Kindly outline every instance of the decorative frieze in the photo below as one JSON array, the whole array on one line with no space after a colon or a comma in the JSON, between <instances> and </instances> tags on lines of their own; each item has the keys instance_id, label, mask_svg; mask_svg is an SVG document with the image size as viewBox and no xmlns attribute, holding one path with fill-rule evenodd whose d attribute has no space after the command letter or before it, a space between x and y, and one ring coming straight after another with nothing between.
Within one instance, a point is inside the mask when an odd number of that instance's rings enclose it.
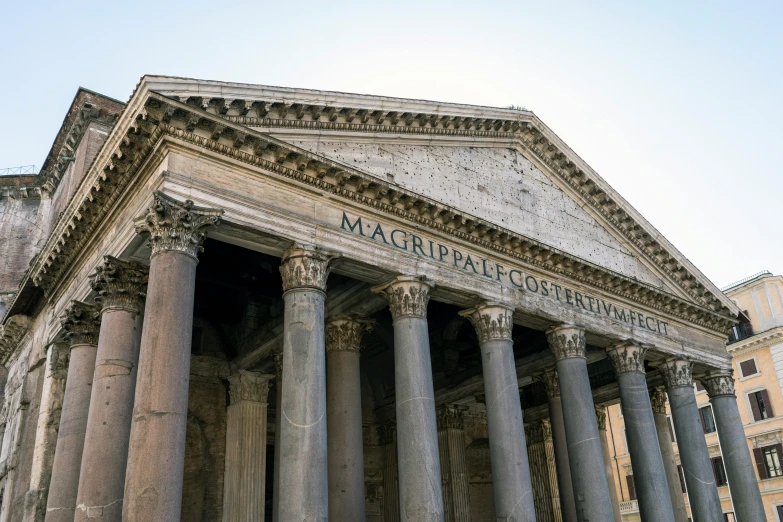
<instances>
[{"instance_id":1,"label":"decorative frieze","mask_svg":"<svg viewBox=\"0 0 783 522\"><path fill-rule=\"evenodd\" d=\"M464 430L464 408L457 405L443 405L438 408L436 412L437 430L452 429Z\"/></svg>"},{"instance_id":2,"label":"decorative frieze","mask_svg":"<svg viewBox=\"0 0 783 522\"><path fill-rule=\"evenodd\" d=\"M733 370L726 370L710 371L698 378L708 393L710 399L723 396L735 396L734 380L733 375Z\"/></svg>"},{"instance_id":3,"label":"decorative frieze","mask_svg":"<svg viewBox=\"0 0 783 522\"><path fill-rule=\"evenodd\" d=\"M692 373L692 361L685 359L668 359L657 367L662 376L667 389L679 386L693 386Z\"/></svg>"},{"instance_id":4,"label":"decorative frieze","mask_svg":"<svg viewBox=\"0 0 783 522\"><path fill-rule=\"evenodd\" d=\"M596 418L599 431L606 431L607 414L607 410L606 406L602 405L594 405L595 410Z\"/></svg>"},{"instance_id":5,"label":"decorative frieze","mask_svg":"<svg viewBox=\"0 0 783 522\"><path fill-rule=\"evenodd\" d=\"M372 288L371 290L384 296L388 300L393 321L404 317L413 317L426 318L427 307L429 300L429 294L433 284L429 282L422 276L399 276L389 282Z\"/></svg>"},{"instance_id":6,"label":"decorative frieze","mask_svg":"<svg viewBox=\"0 0 783 522\"><path fill-rule=\"evenodd\" d=\"M146 297L148 278L148 268L138 263L119 260L111 256L104 256L103 263L97 266L95 272L89 276L90 287L99 294L95 300L101 304L102 310L113 309L122 309L137 313L142 311Z\"/></svg>"},{"instance_id":7,"label":"decorative frieze","mask_svg":"<svg viewBox=\"0 0 783 522\"><path fill-rule=\"evenodd\" d=\"M552 328L547 331L547 337L550 348L554 354L556 360L568 358L586 358L586 342L584 330L572 325L561 325Z\"/></svg>"},{"instance_id":8,"label":"decorative frieze","mask_svg":"<svg viewBox=\"0 0 783 522\"><path fill-rule=\"evenodd\" d=\"M666 404L667 398L664 389L660 387L658 387L651 392L650 397L651 404L653 413L662 414L666 414Z\"/></svg>"},{"instance_id":9,"label":"decorative frieze","mask_svg":"<svg viewBox=\"0 0 783 522\"><path fill-rule=\"evenodd\" d=\"M94 305L78 301L71 301L70 305L66 310L61 322L62 327L65 333L65 337L71 346L80 345L90 345L97 346L101 319L100 308Z\"/></svg>"},{"instance_id":10,"label":"decorative frieze","mask_svg":"<svg viewBox=\"0 0 783 522\"><path fill-rule=\"evenodd\" d=\"M342 315L329 320L326 324L326 330L325 341L327 353L339 351L344 351L359 352L363 333L371 331L375 322L374 320L367 319L346 315Z\"/></svg>"},{"instance_id":11,"label":"decorative frieze","mask_svg":"<svg viewBox=\"0 0 783 522\"><path fill-rule=\"evenodd\" d=\"M181 202L156 190L153 195L153 205L147 209L144 215L136 220L136 232L140 234L148 234L153 256L158 253L169 251L177 251L197 258L197 254L203 250L202 245L208 229L219 224L223 210L200 207L196 207L191 199Z\"/></svg>"},{"instance_id":12,"label":"decorative frieze","mask_svg":"<svg viewBox=\"0 0 783 522\"><path fill-rule=\"evenodd\" d=\"M556 369L553 367L533 375L533 379L540 382L544 385L547 396L551 398L559 397L560 393L558 375Z\"/></svg>"},{"instance_id":13,"label":"decorative frieze","mask_svg":"<svg viewBox=\"0 0 783 522\"><path fill-rule=\"evenodd\" d=\"M284 252L280 268L284 292L298 288L311 288L325 292L327 280L331 269L331 262L339 256L316 248L294 244Z\"/></svg>"},{"instance_id":14,"label":"decorative frieze","mask_svg":"<svg viewBox=\"0 0 783 522\"><path fill-rule=\"evenodd\" d=\"M512 336L513 322L513 308L499 303L484 303L470 309L459 312L459 315L468 318L475 328L480 343L491 340L499 339L504 340L510 340Z\"/></svg>"},{"instance_id":15,"label":"decorative frieze","mask_svg":"<svg viewBox=\"0 0 783 522\"><path fill-rule=\"evenodd\" d=\"M630 341L605 349L612 363L615 373L619 374L631 372L636 372L645 373L644 362L644 357L648 347Z\"/></svg>"},{"instance_id":16,"label":"decorative frieze","mask_svg":"<svg viewBox=\"0 0 783 522\"><path fill-rule=\"evenodd\" d=\"M269 382L274 376L255 372L240 370L235 374L228 376L230 400L232 405L242 401L249 401L263 403L267 403L268 395Z\"/></svg>"},{"instance_id":17,"label":"decorative frieze","mask_svg":"<svg viewBox=\"0 0 783 522\"><path fill-rule=\"evenodd\" d=\"M31 324L31 319L25 315L20 314L9 317L4 324L0 325L0 362L5 363L15 351L20 342L24 336L29 331Z\"/></svg>"}]
</instances>

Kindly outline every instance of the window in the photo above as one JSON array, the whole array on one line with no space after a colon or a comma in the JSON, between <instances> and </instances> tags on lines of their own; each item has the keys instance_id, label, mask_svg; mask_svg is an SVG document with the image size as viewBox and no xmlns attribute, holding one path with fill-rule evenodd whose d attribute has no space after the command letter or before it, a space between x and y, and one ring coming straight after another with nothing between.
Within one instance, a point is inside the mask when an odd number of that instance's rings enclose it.
<instances>
[{"instance_id":1,"label":"window","mask_svg":"<svg viewBox=\"0 0 783 522\"><path fill-rule=\"evenodd\" d=\"M696 380L695 383L696 392L698 393L704 391L705 391L705 389L702 383L698 380Z\"/></svg>"},{"instance_id":2,"label":"window","mask_svg":"<svg viewBox=\"0 0 783 522\"><path fill-rule=\"evenodd\" d=\"M629 499L632 500L636 500L637 498L635 488L634 478L633 475L626 475L627 486L629 494Z\"/></svg>"},{"instance_id":3,"label":"window","mask_svg":"<svg viewBox=\"0 0 783 522\"><path fill-rule=\"evenodd\" d=\"M718 486L725 486L728 484L722 457L716 457L711 459L712 463L713 471L717 487Z\"/></svg>"},{"instance_id":4,"label":"window","mask_svg":"<svg viewBox=\"0 0 783 522\"><path fill-rule=\"evenodd\" d=\"M724 522L736 522L736 519L733 512L727 512L723 514Z\"/></svg>"},{"instance_id":5,"label":"window","mask_svg":"<svg viewBox=\"0 0 783 522\"><path fill-rule=\"evenodd\" d=\"M739 365L741 378L745 378L753 376L760 374L759 373L757 366L755 357L739 362Z\"/></svg>"},{"instance_id":6,"label":"window","mask_svg":"<svg viewBox=\"0 0 783 522\"><path fill-rule=\"evenodd\" d=\"M714 433L716 430L715 422L711 406L706 406L699 409L700 417L703 429L705 434Z\"/></svg>"},{"instance_id":7,"label":"window","mask_svg":"<svg viewBox=\"0 0 783 522\"><path fill-rule=\"evenodd\" d=\"M677 466L681 488L683 493L687 493L686 485L685 482L683 469L681 465Z\"/></svg>"},{"instance_id":8,"label":"window","mask_svg":"<svg viewBox=\"0 0 783 522\"><path fill-rule=\"evenodd\" d=\"M753 392L747 394L750 405L752 416L754 421L760 421L774 416L768 394L766 389Z\"/></svg>"},{"instance_id":9,"label":"window","mask_svg":"<svg viewBox=\"0 0 783 522\"><path fill-rule=\"evenodd\" d=\"M753 448L754 458L760 479L765 479L783 476L783 469L781 466L781 457L783 457L783 446L780 444L773 445L760 448Z\"/></svg>"},{"instance_id":10,"label":"window","mask_svg":"<svg viewBox=\"0 0 783 522\"><path fill-rule=\"evenodd\" d=\"M774 509L776 509L776 513L778 517L779 521L779 522L783 522L783 505L779 505Z\"/></svg>"}]
</instances>

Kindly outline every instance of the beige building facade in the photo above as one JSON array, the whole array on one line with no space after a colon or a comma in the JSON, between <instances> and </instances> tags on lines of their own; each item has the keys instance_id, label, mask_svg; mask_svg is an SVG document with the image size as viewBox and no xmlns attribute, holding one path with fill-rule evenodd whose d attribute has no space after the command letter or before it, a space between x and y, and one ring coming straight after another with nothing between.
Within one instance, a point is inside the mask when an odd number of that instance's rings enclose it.
<instances>
[{"instance_id":1,"label":"beige building facade","mask_svg":"<svg viewBox=\"0 0 783 522\"><path fill-rule=\"evenodd\" d=\"M777 522L783 522L783 447L783 390L783 277L765 271L746 278L725 288L725 294L742 310L741 321L729 334L727 349L732 358L732 366L736 380L735 390L748 447L752 453L767 520ZM622 410L620 404L609 406L610 436L612 440L612 459L616 474L615 487L620 497L624 520L640 520L634 489L633 469L627 450ZM707 391L697 382L696 399L705 439L711 459L724 513L729 521L740 520L734 513L731 490L726 475L722 457L723 453ZM671 439L681 474L676 438ZM687 505L686 486L682 483L683 496ZM670 422L671 412L667 403L666 414Z\"/></svg>"},{"instance_id":2,"label":"beige building facade","mask_svg":"<svg viewBox=\"0 0 783 522\"><path fill-rule=\"evenodd\" d=\"M661 396L649 393L665 387L694 517L709 522L723 515L725 491L712 480L713 443L702 435L696 404L710 402L735 496L732 508L749 522L765 519L753 458L743 430L745 380L734 379L725 337L740 324L742 305L720 291L532 112L381 97L145 75L125 103L82 89L77 93L39 176L0 178L0 299L0 361L6 373L0 449L0 522L13 520L371 522L619 520L627 498L609 485L624 479L610 455L617 436L604 406L622 402L629 450L640 511L648 521L683 521L672 483L675 458L660 442ZM698 380L709 394L695 394Z\"/></svg>"}]
</instances>

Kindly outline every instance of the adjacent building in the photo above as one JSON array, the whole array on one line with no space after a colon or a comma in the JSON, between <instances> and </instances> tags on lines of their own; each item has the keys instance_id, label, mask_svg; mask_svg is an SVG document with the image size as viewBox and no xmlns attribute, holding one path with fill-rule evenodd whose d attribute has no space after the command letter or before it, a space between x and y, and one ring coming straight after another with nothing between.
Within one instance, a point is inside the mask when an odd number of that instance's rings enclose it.
<instances>
[{"instance_id":1,"label":"adjacent building","mask_svg":"<svg viewBox=\"0 0 783 522\"><path fill-rule=\"evenodd\" d=\"M741 310L740 321L730 332L726 348L731 356L736 385L735 390L748 447L753 456L756 474L764 505L767 521L783 522L783 412L783 277L765 271L746 278L723 289L726 294ZM616 474L615 487L621 500L620 505L624 520L639 520L633 468L628 454L622 407L618 404L609 407L609 418L613 466ZM741 520L735 514L733 499L723 460L724 449L722 448L708 394L701 384L696 382L696 397L699 415L721 501L721 505L727 521ZM671 427L671 408L665 404L670 437L678 467L679 481L690 517L686 484L683 480L675 431Z\"/></svg>"},{"instance_id":2,"label":"adjacent building","mask_svg":"<svg viewBox=\"0 0 783 522\"><path fill-rule=\"evenodd\" d=\"M668 428L662 403L668 398L691 510L699 520L716 521L727 508L726 489L713 481L714 458L721 455L738 520L757 522L765 518L753 457L775 463L773 422L760 419L752 453L742 421L749 391L760 416L783 410L761 354L754 361L762 376L737 377L739 410L726 336L765 315L740 299L729 299L534 114L530 111L146 75L125 103L81 89L76 95L39 176L0 177L0 364L6 379L0 423L0 521L275 521L455 522L613 520L629 497L609 485L634 475L638 508L646 520L672 522L684 508L672 447L658 445ZM609 450L624 441L605 416L605 405L624 404L625 437L632 467L618 467ZM722 451L704 434L696 399L714 409L706 419L720 432ZM766 500L775 486L762 484ZM696 380L709 391L697 395ZM752 346L752 336L735 345Z\"/></svg>"}]
</instances>

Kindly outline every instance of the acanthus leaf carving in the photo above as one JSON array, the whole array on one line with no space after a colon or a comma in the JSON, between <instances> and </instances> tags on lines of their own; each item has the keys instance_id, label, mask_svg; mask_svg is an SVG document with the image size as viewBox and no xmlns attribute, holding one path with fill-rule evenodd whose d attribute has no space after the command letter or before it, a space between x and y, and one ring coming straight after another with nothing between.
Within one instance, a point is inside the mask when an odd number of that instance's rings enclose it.
<instances>
[{"instance_id":1,"label":"acanthus leaf carving","mask_svg":"<svg viewBox=\"0 0 783 522\"><path fill-rule=\"evenodd\" d=\"M464 420L463 416L464 408L460 406L452 404L453 405L444 405L438 408L436 414L437 428L438 430L451 429L464 429Z\"/></svg>"},{"instance_id":2,"label":"acanthus leaf carving","mask_svg":"<svg viewBox=\"0 0 783 522\"><path fill-rule=\"evenodd\" d=\"M399 276L390 282L374 287L371 290L384 296L388 300L393 320L405 317L413 317L426 318L427 307L429 300L429 294L433 284L429 282L422 276Z\"/></svg>"},{"instance_id":3,"label":"acanthus leaf carving","mask_svg":"<svg viewBox=\"0 0 783 522\"><path fill-rule=\"evenodd\" d=\"M567 358L586 358L586 342L584 330L575 326L569 325L561 325L552 328L547 331L547 337L549 346L558 361Z\"/></svg>"},{"instance_id":4,"label":"acanthus leaf carving","mask_svg":"<svg viewBox=\"0 0 783 522\"><path fill-rule=\"evenodd\" d=\"M666 414L666 395L664 389L657 387L650 395L650 400L653 413Z\"/></svg>"},{"instance_id":5,"label":"acanthus leaf carving","mask_svg":"<svg viewBox=\"0 0 783 522\"><path fill-rule=\"evenodd\" d=\"M80 345L90 345L97 346L101 320L100 308L94 305L78 301L71 301L70 305L66 310L61 322L62 327L65 333L65 337L71 346Z\"/></svg>"},{"instance_id":6,"label":"acanthus leaf carving","mask_svg":"<svg viewBox=\"0 0 783 522\"><path fill-rule=\"evenodd\" d=\"M606 406L602 405L595 405L595 411L597 424L600 431L606 431L607 411Z\"/></svg>"},{"instance_id":7,"label":"acanthus leaf carving","mask_svg":"<svg viewBox=\"0 0 783 522\"><path fill-rule=\"evenodd\" d=\"M242 401L246 401L266 403L268 398L269 381L274 377L271 375L243 370L240 370L235 374L228 376L230 400L232 405Z\"/></svg>"},{"instance_id":8,"label":"acanthus leaf carving","mask_svg":"<svg viewBox=\"0 0 783 522\"><path fill-rule=\"evenodd\" d=\"M629 341L606 349L606 352L610 359L616 374L635 372L645 373L644 363L645 359L644 357L648 347Z\"/></svg>"},{"instance_id":9,"label":"acanthus leaf carving","mask_svg":"<svg viewBox=\"0 0 783 522\"><path fill-rule=\"evenodd\" d=\"M480 342L498 339L510 340L512 335L513 323L513 308L497 303L484 303L470 309L459 312L459 315L468 318L474 327Z\"/></svg>"},{"instance_id":10,"label":"acanthus leaf carving","mask_svg":"<svg viewBox=\"0 0 783 522\"><path fill-rule=\"evenodd\" d=\"M692 373L692 368L693 364L690 360L673 358L665 361L657 367L662 376L667 389L680 386L693 386Z\"/></svg>"},{"instance_id":11,"label":"acanthus leaf carving","mask_svg":"<svg viewBox=\"0 0 783 522\"><path fill-rule=\"evenodd\" d=\"M716 371L710 371L698 378L706 390L711 399L724 396L735 396L735 391L733 374L733 370L720 370Z\"/></svg>"},{"instance_id":12,"label":"acanthus leaf carving","mask_svg":"<svg viewBox=\"0 0 783 522\"><path fill-rule=\"evenodd\" d=\"M103 310L110 309L123 309L138 313L142 311L146 297L148 277L148 268L136 262L123 261L111 256L104 256L103 263L97 266L95 272L89 276L90 285L98 294L95 300L101 304Z\"/></svg>"},{"instance_id":13,"label":"acanthus leaf carving","mask_svg":"<svg viewBox=\"0 0 783 522\"><path fill-rule=\"evenodd\" d=\"M533 375L533 379L542 383L543 384L548 397L553 398L560 396L559 381L556 369L553 367Z\"/></svg>"},{"instance_id":14,"label":"acanthus leaf carving","mask_svg":"<svg viewBox=\"0 0 783 522\"><path fill-rule=\"evenodd\" d=\"M325 339L326 351L327 353L339 351L344 351L359 352L363 334L372 330L375 321L348 315L342 315L329 320L326 325Z\"/></svg>"},{"instance_id":15,"label":"acanthus leaf carving","mask_svg":"<svg viewBox=\"0 0 783 522\"><path fill-rule=\"evenodd\" d=\"M280 268L284 292L298 288L310 288L326 292L326 284L331 268L331 262L339 256L316 248L294 244L286 250L283 256Z\"/></svg>"}]
</instances>

